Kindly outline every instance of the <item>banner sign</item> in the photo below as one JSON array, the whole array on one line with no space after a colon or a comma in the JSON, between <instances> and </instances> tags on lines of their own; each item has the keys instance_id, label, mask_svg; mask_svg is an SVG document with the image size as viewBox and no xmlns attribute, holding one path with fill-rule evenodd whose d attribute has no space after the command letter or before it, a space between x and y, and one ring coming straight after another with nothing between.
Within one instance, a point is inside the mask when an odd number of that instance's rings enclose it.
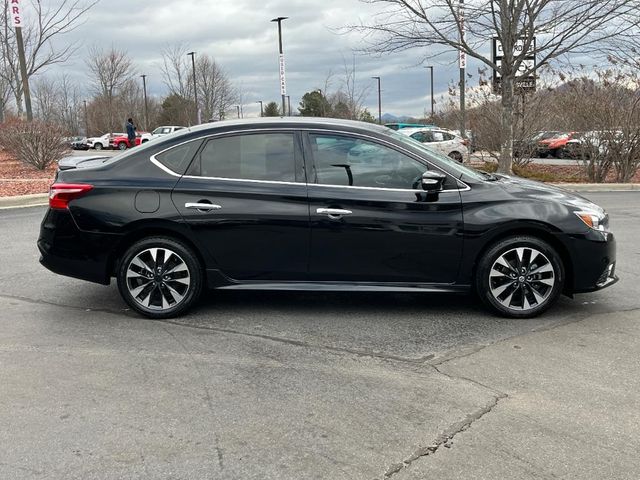
<instances>
[{"instance_id":1,"label":"banner sign","mask_svg":"<svg viewBox=\"0 0 640 480\"><path fill-rule=\"evenodd\" d=\"M22 27L23 22L22 20L21 9L20 5L19 0L9 0L8 4L9 14L12 20L13 27Z\"/></svg>"},{"instance_id":2,"label":"banner sign","mask_svg":"<svg viewBox=\"0 0 640 480\"><path fill-rule=\"evenodd\" d=\"M286 95L286 89L285 68L285 61L284 54L280 54L279 56L280 74L280 85L281 95Z\"/></svg>"},{"instance_id":3,"label":"banner sign","mask_svg":"<svg viewBox=\"0 0 640 480\"><path fill-rule=\"evenodd\" d=\"M515 91L536 91L536 60L535 56L536 42L536 38L534 37L528 50L525 54L521 64L519 65L514 84ZM500 95L502 87L501 68L504 51L501 41L497 38L493 38L492 58L499 70L493 70L493 80L492 78L493 92ZM513 46L513 56L516 57L522 54L524 50L525 38L519 38Z\"/></svg>"}]
</instances>

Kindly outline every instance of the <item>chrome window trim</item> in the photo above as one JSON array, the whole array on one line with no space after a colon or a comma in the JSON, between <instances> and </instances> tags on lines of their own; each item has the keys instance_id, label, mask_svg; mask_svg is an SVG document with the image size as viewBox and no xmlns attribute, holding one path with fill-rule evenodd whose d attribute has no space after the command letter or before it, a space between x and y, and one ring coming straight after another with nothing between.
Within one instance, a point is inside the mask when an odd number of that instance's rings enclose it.
<instances>
[{"instance_id":1,"label":"chrome window trim","mask_svg":"<svg viewBox=\"0 0 640 480\"><path fill-rule=\"evenodd\" d=\"M156 156L191 142L200 141L205 141L210 138L220 137L227 135L233 135L251 132L289 131L293 132L300 131L308 132L331 133L343 135L354 135L372 140L386 145L393 149L400 150L408 156L421 162L426 161L433 167L452 178L456 181L463 184L464 188L449 189L443 190L439 193L450 192L459 192L471 190L470 186L443 169L421 158L416 158L416 155L412 152L387 141L368 135L357 132L346 132L338 130L325 129L310 127L286 127L277 129L271 128L249 129L236 130L210 134L180 143L167 148L151 156L149 161L170 175L181 178L212 180L220 181L243 182L270 184L295 185L302 185L335 188L343 188L365 190L374 190L404 192L423 192L423 190L413 189L396 189L390 188L323 184L304 182L294 182L248 179L183 175L178 174L167 167L157 160Z\"/></svg>"}]
</instances>

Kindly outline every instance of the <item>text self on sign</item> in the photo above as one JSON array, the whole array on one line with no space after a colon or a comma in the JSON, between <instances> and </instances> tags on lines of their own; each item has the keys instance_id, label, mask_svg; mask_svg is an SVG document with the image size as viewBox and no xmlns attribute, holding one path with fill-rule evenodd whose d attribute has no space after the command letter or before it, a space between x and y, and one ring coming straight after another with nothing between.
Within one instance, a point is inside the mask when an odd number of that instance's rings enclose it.
<instances>
[{"instance_id":1,"label":"text self on sign","mask_svg":"<svg viewBox=\"0 0 640 480\"><path fill-rule=\"evenodd\" d=\"M19 0L10 0L8 6L10 15L13 23L13 27L22 27L22 19L20 9L20 5Z\"/></svg>"}]
</instances>

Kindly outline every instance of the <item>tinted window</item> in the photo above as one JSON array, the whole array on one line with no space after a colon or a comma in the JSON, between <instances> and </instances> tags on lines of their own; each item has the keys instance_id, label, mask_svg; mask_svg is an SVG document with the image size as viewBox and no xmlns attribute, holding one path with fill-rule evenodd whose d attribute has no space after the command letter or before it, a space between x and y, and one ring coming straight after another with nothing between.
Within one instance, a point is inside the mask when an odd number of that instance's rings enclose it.
<instances>
[{"instance_id":1,"label":"tinted window","mask_svg":"<svg viewBox=\"0 0 640 480\"><path fill-rule=\"evenodd\" d=\"M449 141L454 139L455 137L455 136L449 133L443 132L443 134L444 140Z\"/></svg>"},{"instance_id":2,"label":"tinted window","mask_svg":"<svg viewBox=\"0 0 640 480\"><path fill-rule=\"evenodd\" d=\"M428 169L425 165L395 150L379 144L353 137L311 134L310 139L314 157L317 183L321 184L385 188L412 189L414 183Z\"/></svg>"},{"instance_id":3,"label":"tinted window","mask_svg":"<svg viewBox=\"0 0 640 480\"><path fill-rule=\"evenodd\" d=\"M183 175L201 144L201 141L193 141L175 147L168 150L155 156L156 160L169 169L178 174Z\"/></svg>"},{"instance_id":4,"label":"tinted window","mask_svg":"<svg viewBox=\"0 0 640 480\"><path fill-rule=\"evenodd\" d=\"M279 181L295 181L295 154L294 137L292 133L271 133L267 134L250 134L225 137L208 140L190 171L191 174L209 177L256 180Z\"/></svg>"}]
</instances>

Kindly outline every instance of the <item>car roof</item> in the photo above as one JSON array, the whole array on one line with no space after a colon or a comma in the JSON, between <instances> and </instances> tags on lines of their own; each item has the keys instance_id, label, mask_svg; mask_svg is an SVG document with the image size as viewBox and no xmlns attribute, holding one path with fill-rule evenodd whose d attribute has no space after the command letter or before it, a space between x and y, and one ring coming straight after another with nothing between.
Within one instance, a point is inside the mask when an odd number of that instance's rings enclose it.
<instances>
[{"instance_id":1,"label":"car roof","mask_svg":"<svg viewBox=\"0 0 640 480\"><path fill-rule=\"evenodd\" d=\"M261 118L239 119L219 121L207 123L195 126L187 127L175 133L178 136L186 136L193 133L212 133L221 132L227 130L237 130L243 127L248 129L259 128L314 128L329 129L333 127L350 130L369 131L369 132L388 135L390 130L386 127L381 125L357 121L330 118L308 117L263 117Z\"/></svg>"}]
</instances>

